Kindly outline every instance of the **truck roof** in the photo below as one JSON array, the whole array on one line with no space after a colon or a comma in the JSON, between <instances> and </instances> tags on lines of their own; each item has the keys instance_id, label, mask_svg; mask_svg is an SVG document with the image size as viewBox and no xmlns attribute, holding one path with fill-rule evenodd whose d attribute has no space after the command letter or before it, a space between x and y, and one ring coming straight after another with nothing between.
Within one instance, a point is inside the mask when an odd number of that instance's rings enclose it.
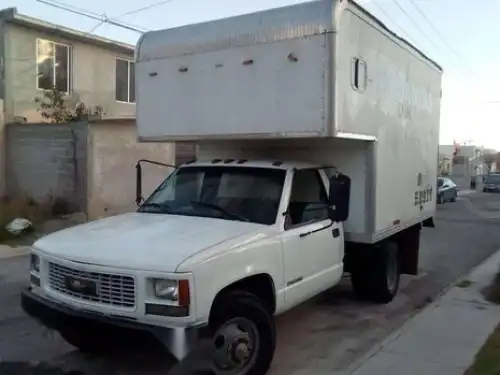
<instances>
[{"instance_id":1,"label":"truck roof","mask_svg":"<svg viewBox=\"0 0 500 375\"><path fill-rule=\"evenodd\" d=\"M322 167L318 164L303 162L272 160L263 160L229 159L212 159L214 160L188 162L182 165L182 167L204 166L239 167L265 168L287 170L314 168Z\"/></svg>"},{"instance_id":2,"label":"truck roof","mask_svg":"<svg viewBox=\"0 0 500 375\"><path fill-rule=\"evenodd\" d=\"M291 38L296 34L301 37L318 34L335 30L333 23L333 14L334 8L333 4L340 0L317 0L230 17L167 29L150 31L143 34L137 43L136 52L136 61L145 61L195 53L200 53L224 48L248 45L261 41L273 40L282 38L287 39ZM380 20L354 0L348 0L348 4L361 12L377 24L394 38L409 48L440 71L442 71L442 67L414 45L391 30Z\"/></svg>"}]
</instances>

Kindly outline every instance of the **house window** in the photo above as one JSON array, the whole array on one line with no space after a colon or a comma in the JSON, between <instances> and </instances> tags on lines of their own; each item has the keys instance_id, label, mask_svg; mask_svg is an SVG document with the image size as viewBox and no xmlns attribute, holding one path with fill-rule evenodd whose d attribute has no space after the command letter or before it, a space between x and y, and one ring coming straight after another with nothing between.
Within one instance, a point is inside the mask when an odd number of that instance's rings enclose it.
<instances>
[{"instance_id":1,"label":"house window","mask_svg":"<svg viewBox=\"0 0 500 375\"><path fill-rule=\"evenodd\" d=\"M360 91L365 91L367 84L367 69L366 62L359 58L355 57L352 61L352 85L355 90Z\"/></svg>"},{"instance_id":2,"label":"house window","mask_svg":"<svg viewBox=\"0 0 500 375\"><path fill-rule=\"evenodd\" d=\"M121 59L116 59L116 86L115 90L116 94L116 101L120 102L131 103L135 103L135 64L133 61Z\"/></svg>"},{"instance_id":3,"label":"house window","mask_svg":"<svg viewBox=\"0 0 500 375\"><path fill-rule=\"evenodd\" d=\"M71 46L42 39L37 39L36 62L37 72L37 89L49 90L54 87L63 92L68 93L70 92L71 63Z\"/></svg>"}]
</instances>

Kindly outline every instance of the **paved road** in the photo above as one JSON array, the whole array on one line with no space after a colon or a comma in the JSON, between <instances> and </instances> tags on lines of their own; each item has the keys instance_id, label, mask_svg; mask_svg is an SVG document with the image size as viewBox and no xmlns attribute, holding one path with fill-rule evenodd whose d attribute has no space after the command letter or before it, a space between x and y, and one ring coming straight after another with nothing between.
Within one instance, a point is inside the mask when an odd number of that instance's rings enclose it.
<instances>
[{"instance_id":1,"label":"paved road","mask_svg":"<svg viewBox=\"0 0 500 375\"><path fill-rule=\"evenodd\" d=\"M395 328L399 327L410 316L429 302L447 286L491 254L500 247L500 219L491 218L487 215L489 207L500 207L500 195L479 193L460 198L458 202L439 205L437 228L424 230L421 251L421 274L415 278L405 278L399 296L389 305L377 306L361 303L353 298L347 283L332 290L278 318L278 346L271 375L299 375L320 372L339 373ZM61 374L71 370L77 370L86 375L109 375L166 374L171 365L169 357L110 359L105 360L85 357L68 346L57 336L45 331L23 314L18 305L18 294L26 283L27 262L25 257L0 261L0 358L11 364L0 364L0 374L7 374L7 369L16 375L26 375L27 361L41 361L45 368L39 375Z\"/></svg>"}]
</instances>

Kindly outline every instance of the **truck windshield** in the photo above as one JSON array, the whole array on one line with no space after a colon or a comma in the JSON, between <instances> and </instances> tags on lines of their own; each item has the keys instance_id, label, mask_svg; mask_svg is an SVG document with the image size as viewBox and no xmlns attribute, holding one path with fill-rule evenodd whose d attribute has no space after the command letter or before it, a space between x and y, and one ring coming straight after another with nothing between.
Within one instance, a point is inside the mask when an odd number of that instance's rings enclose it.
<instances>
[{"instance_id":1,"label":"truck windshield","mask_svg":"<svg viewBox=\"0 0 500 375\"><path fill-rule=\"evenodd\" d=\"M167 178L139 209L139 212L158 213L206 217L213 217L223 219L244 221L268 225L275 223L286 174L286 170L266 168L221 166L187 166L179 169Z\"/></svg>"}]
</instances>

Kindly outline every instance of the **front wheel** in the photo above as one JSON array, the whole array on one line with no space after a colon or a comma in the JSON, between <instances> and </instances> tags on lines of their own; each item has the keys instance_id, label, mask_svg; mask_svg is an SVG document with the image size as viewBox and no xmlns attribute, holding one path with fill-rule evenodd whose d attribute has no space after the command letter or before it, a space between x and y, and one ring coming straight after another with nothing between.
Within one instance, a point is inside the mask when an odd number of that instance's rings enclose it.
<instances>
[{"instance_id":1,"label":"front wheel","mask_svg":"<svg viewBox=\"0 0 500 375\"><path fill-rule=\"evenodd\" d=\"M399 288L401 271L397 244L393 242L387 242L374 249L364 249L365 254L356 257L356 264L353 265L353 269L351 273L351 281L355 294L362 299L367 299L377 303L385 304L391 302L396 295Z\"/></svg>"},{"instance_id":2,"label":"front wheel","mask_svg":"<svg viewBox=\"0 0 500 375\"><path fill-rule=\"evenodd\" d=\"M250 293L236 291L230 293L216 301L217 305L212 315L210 325L212 330L215 349L214 358L214 365L220 374L226 375L264 375L268 371L273 358L275 347L275 328L272 314L259 299Z\"/></svg>"}]
</instances>

